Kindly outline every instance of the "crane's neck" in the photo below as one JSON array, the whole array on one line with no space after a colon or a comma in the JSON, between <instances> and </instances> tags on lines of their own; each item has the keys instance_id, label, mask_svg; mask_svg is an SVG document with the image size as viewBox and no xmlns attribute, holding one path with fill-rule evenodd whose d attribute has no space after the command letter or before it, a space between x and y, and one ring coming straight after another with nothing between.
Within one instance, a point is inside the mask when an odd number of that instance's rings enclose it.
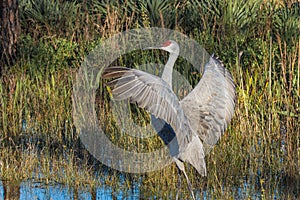
<instances>
[{"instance_id":1,"label":"crane's neck","mask_svg":"<svg viewBox=\"0 0 300 200\"><path fill-rule=\"evenodd\" d=\"M178 57L178 55L173 53L170 53L169 59L168 60L165 66L164 70L162 74L162 79L167 82L167 83L172 89L172 75L173 69L175 62Z\"/></svg>"}]
</instances>

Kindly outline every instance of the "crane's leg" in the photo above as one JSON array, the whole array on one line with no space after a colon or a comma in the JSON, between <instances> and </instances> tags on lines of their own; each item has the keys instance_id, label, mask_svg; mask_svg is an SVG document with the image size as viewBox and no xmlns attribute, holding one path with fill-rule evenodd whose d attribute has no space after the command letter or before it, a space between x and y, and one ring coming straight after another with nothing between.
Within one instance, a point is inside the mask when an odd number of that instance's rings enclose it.
<instances>
[{"instance_id":1,"label":"crane's leg","mask_svg":"<svg viewBox=\"0 0 300 200\"><path fill-rule=\"evenodd\" d=\"M192 188L192 186L186 173L185 170L183 162L182 162L179 160L175 158L174 159L176 164L179 169L179 170L183 172L187 181L188 187L190 191L191 195L193 199L194 200L195 200L195 198ZM177 195L176 196L177 198Z\"/></svg>"},{"instance_id":2,"label":"crane's leg","mask_svg":"<svg viewBox=\"0 0 300 200\"><path fill-rule=\"evenodd\" d=\"M188 187L191 193L193 199L195 200L194 194L192 188L192 186L190 182L186 173L185 172L184 170L183 172L185 176L187 181Z\"/></svg>"}]
</instances>

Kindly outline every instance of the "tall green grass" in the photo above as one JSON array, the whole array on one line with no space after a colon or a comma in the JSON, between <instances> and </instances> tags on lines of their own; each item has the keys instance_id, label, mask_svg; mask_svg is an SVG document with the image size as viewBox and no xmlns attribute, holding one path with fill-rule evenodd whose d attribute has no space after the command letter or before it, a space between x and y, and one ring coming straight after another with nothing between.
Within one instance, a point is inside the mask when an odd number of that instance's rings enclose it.
<instances>
[{"instance_id":1,"label":"tall green grass","mask_svg":"<svg viewBox=\"0 0 300 200\"><path fill-rule=\"evenodd\" d=\"M1 179L10 180L25 180L42 175L43 182L58 181L78 187L84 185L102 185L95 174L101 165L86 152L81 144L73 124L72 113L72 86L75 75L85 56L102 40L116 33L133 28L155 26L177 29L195 39L205 47L209 52L213 52L221 58L232 73L236 84L237 94L235 115L227 131L207 158L208 177L202 178L190 167L188 173L194 187L212 192L210 197L232 199L237 193L233 186L242 186L245 179L258 187L249 189L249 199L252 192L260 190L262 198L268 199L277 194L274 187L280 184L287 184L287 180L295 180L294 192L299 188L300 144L299 112L300 92L300 62L299 7L291 2L271 1L242 1L232 0L224 1L200 0L192 2L186 1L140 1L135 8L136 1L126 1L122 4L118 2L92 1L87 4L80 1L71 2L67 1L43 0L19 1L23 34L19 46L19 60L16 65L3 73L0 84L0 103ZM121 146L137 151L150 151L163 145L159 137L154 137L149 140L138 139L121 133L111 112L110 103L110 94L101 82L97 94L96 104L99 121L111 140ZM175 165L171 165L161 171L142 175L141 195L151 198L155 196L165 198L175 197L177 186L177 173ZM132 106L131 113L136 124L140 124L141 130L148 131L145 126L150 123L149 116L145 111ZM125 66L149 62L149 55L142 56L133 53L117 62ZM109 185L118 185L120 172L111 171L103 183ZM139 180L138 176L125 175L127 189L133 186L130 180ZM168 55L158 53L156 62L164 63ZM183 181L182 198L188 198L189 194ZM186 77L191 83L200 78L197 74Z\"/></svg>"}]
</instances>

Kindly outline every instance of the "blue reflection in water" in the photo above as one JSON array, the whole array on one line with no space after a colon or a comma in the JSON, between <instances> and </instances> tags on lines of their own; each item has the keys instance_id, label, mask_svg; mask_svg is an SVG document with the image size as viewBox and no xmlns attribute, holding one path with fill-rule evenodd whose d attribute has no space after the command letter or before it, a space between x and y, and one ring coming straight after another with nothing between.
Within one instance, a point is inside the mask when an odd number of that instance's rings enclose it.
<instances>
[{"instance_id":1,"label":"blue reflection in water","mask_svg":"<svg viewBox=\"0 0 300 200\"><path fill-rule=\"evenodd\" d=\"M46 187L45 187L41 184L37 183L23 182L20 187L20 198L21 200L34 199L70 199L70 193L68 189L63 187L59 185L50 185Z\"/></svg>"},{"instance_id":2,"label":"blue reflection in water","mask_svg":"<svg viewBox=\"0 0 300 200\"><path fill-rule=\"evenodd\" d=\"M0 200L3 200L4 198L4 188L1 181L0 182Z\"/></svg>"},{"instance_id":3,"label":"blue reflection in water","mask_svg":"<svg viewBox=\"0 0 300 200\"><path fill-rule=\"evenodd\" d=\"M63 199L69 199L92 200L96 199L99 200L126 199L130 200L141 199L143 195L140 193L140 189L142 186L141 180L135 181L131 189L125 189L121 187L117 191L110 187L104 185L95 189L96 190L91 190L89 187L77 189L58 183L46 185L44 183L27 181L22 182L19 188L20 192L20 200L30 200L34 199L38 200ZM282 185L278 179L275 187L272 187L272 183L264 188L271 192L266 194L262 188L258 187L255 177L244 177L240 184L235 186L227 187L222 187L222 193L223 189L227 195L229 191L233 195L234 199L261 199L268 196L268 199L285 199L284 192L289 186L287 185ZM215 199L214 192L214 188L207 188L198 193L196 193L197 199L209 200L210 199ZM0 200L4 200L4 189L3 184L0 180ZM300 193L294 191L294 193L289 193L290 197L295 197L296 200ZM120 185L126 184L123 179L126 178L121 175L120 178ZM153 196L152 199L159 199L160 197Z\"/></svg>"},{"instance_id":4,"label":"blue reflection in water","mask_svg":"<svg viewBox=\"0 0 300 200\"><path fill-rule=\"evenodd\" d=\"M93 199L92 194L89 188L76 190L61 184L55 184L46 186L42 183L35 183L28 181L21 183L20 188L20 200L42 200L47 199L45 200L54 199L72 199L91 200ZM129 198L124 196L123 192L114 193L111 188L101 187L96 190L94 196L95 194L95 199L103 200L120 199L137 199L140 194L131 194ZM4 200L4 189L3 184L0 180L0 200Z\"/></svg>"}]
</instances>

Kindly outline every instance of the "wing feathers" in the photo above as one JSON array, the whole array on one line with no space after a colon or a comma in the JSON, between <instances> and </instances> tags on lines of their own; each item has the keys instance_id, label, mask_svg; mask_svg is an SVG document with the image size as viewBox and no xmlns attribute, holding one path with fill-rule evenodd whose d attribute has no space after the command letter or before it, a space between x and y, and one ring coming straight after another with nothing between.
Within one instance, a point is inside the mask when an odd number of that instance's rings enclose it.
<instances>
[{"instance_id":1,"label":"wing feathers","mask_svg":"<svg viewBox=\"0 0 300 200\"><path fill-rule=\"evenodd\" d=\"M113 87L112 94L113 92L114 99L119 100L130 99L131 102L135 102L140 106L138 107L144 108L156 117L162 119L172 126L176 134L177 139L180 144L180 148L186 148L186 144L190 141L185 138L190 138L191 133L191 129L184 127L184 124L188 124L188 121L184 114L183 110L176 95L174 93L169 87L168 84L159 77L155 76L139 70L120 67L110 67L105 69L102 76L104 78L116 78L107 83L108 86Z\"/></svg>"},{"instance_id":2,"label":"wing feathers","mask_svg":"<svg viewBox=\"0 0 300 200\"><path fill-rule=\"evenodd\" d=\"M202 140L207 153L211 148L219 139L226 129L234 113L235 99L236 97L233 79L230 73L219 60L213 57L206 65L202 78L195 88L180 102L172 90L165 81L158 77L139 70L120 67L109 67L104 70L102 77L106 79L117 78L107 83L108 86L115 87L112 91L114 98L118 100L130 99L131 102L137 102L140 108L144 108L156 117L165 120L174 130L178 144L177 153L171 152L171 155L174 156L178 153L182 152L181 159L186 160L196 168L198 172L205 175L206 172L202 142L196 138L194 131ZM172 140L172 134L168 135L164 133L165 141ZM194 156L198 156L197 159L192 160Z\"/></svg>"},{"instance_id":3,"label":"wing feathers","mask_svg":"<svg viewBox=\"0 0 300 200\"><path fill-rule=\"evenodd\" d=\"M192 128L196 131L199 136L210 148L217 142L226 129L234 113L235 99L235 86L231 74L217 58L212 57L205 67L204 73L200 81L194 89L180 102L189 121Z\"/></svg>"}]
</instances>

